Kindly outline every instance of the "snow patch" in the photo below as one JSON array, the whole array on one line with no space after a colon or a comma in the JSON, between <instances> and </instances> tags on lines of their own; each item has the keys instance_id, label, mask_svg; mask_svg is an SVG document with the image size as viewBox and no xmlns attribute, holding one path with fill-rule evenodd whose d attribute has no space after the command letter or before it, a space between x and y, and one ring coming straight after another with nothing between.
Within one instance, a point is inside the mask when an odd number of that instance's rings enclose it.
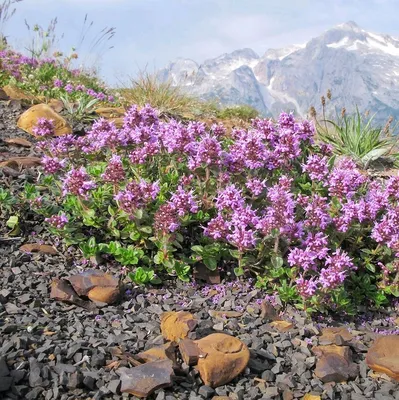
<instances>
[{"instance_id":1,"label":"snow patch","mask_svg":"<svg viewBox=\"0 0 399 400\"><path fill-rule=\"evenodd\" d=\"M349 43L349 39L348 37L344 37L344 38L337 42L333 43L327 44L327 47L333 48L337 48L344 47Z\"/></svg>"}]
</instances>

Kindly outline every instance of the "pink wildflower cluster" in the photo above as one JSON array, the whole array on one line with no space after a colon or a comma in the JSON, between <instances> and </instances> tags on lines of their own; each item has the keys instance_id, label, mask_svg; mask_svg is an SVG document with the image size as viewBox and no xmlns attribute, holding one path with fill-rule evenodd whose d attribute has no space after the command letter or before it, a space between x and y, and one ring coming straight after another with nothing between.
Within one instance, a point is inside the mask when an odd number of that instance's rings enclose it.
<instances>
[{"instance_id":1,"label":"pink wildflower cluster","mask_svg":"<svg viewBox=\"0 0 399 400\"><path fill-rule=\"evenodd\" d=\"M72 194L90 200L90 190L104 184L113 185L114 195L112 199L120 209L132 217L137 209L145 209L157 235L167 235L178 230L187 235L192 231L204 233L208 241L219 241L243 254L247 252L258 254L260 248L283 250L286 264L295 270L297 292L305 298L336 289L359 267L354 260L360 259L356 247L345 239L353 229L371 245L387 246L397 251L399 247L399 177L393 177L385 183L374 181L360 171L351 159L342 159L333 166L329 164L330 146L313 144L314 127L307 121L297 121L292 114L282 113L277 122L267 119L255 119L249 129L235 129L227 134L225 128L220 124L207 129L203 123L193 122L186 124L172 120L167 122L160 120L158 112L149 106L141 108L134 106L127 111L122 129L104 119L96 120L87 136L77 138L70 136L51 139L47 148L50 155L42 161L47 173L63 172L63 195ZM97 159L107 164L102 174L91 177L84 167L75 165L72 160L78 154L88 160Z\"/></svg>"}]
</instances>

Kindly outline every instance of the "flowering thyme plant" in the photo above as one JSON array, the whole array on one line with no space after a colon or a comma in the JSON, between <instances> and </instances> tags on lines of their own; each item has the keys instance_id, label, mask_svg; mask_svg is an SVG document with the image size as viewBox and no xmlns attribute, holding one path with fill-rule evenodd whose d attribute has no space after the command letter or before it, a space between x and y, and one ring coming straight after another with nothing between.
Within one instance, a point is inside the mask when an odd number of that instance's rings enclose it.
<instances>
[{"instance_id":1,"label":"flowering thyme plant","mask_svg":"<svg viewBox=\"0 0 399 400\"><path fill-rule=\"evenodd\" d=\"M105 119L96 120L88 134L82 137L64 136L42 142L43 167L46 172L45 183L53 194L47 206L41 201L40 212L45 213L52 231L63 236L67 244L78 244L86 255L106 253L125 266L136 266L131 277L142 282L152 281L152 270L160 276L164 273L188 280L191 266L201 262L211 269L233 267L236 275L256 274L258 287L278 291L282 301L292 301L309 310L329 308L349 310L352 303L359 303L367 299L378 305L384 303L387 295L399 296L396 254L399 242L399 177L393 177L387 183L374 181L362 173L350 158L334 162L329 145L314 143L314 127L307 121L298 121L290 114L282 113L278 121L255 119L249 129L236 129L229 133L219 124L207 129L203 123L160 122L156 111L149 106L139 109L134 105L127 112L121 130Z\"/></svg>"}]
</instances>

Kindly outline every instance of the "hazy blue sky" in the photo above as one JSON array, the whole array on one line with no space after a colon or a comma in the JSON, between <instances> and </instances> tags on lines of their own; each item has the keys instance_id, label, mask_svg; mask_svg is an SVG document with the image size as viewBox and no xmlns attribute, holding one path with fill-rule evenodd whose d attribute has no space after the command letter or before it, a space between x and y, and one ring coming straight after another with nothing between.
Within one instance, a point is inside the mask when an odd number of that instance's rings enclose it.
<instances>
[{"instance_id":1,"label":"hazy blue sky","mask_svg":"<svg viewBox=\"0 0 399 400\"><path fill-rule=\"evenodd\" d=\"M85 13L94 23L91 38L104 27L116 27L116 34L112 43L115 47L103 57L100 66L100 73L110 82L122 80L147 66L148 71L152 71L179 57L190 58L198 62L244 47L249 47L261 54L269 48L277 48L292 44L304 43L311 38L340 23L352 20L366 30L399 36L399 25L397 21L399 13L399 0L194 0L24 0L16 5L17 12L5 27L5 33L16 46L22 49L29 43L29 34L24 23L25 18L31 26L38 23L45 27L52 17L58 17L58 34L65 34L59 45L65 50L76 44L79 39ZM81 60L86 60L90 40L80 50Z\"/></svg>"}]
</instances>

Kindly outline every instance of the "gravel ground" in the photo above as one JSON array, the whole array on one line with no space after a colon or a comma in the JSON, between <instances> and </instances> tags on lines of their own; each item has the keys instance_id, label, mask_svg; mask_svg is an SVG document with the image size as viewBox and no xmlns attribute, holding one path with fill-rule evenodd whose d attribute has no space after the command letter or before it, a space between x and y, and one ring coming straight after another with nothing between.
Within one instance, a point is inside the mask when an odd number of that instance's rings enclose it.
<instances>
[{"instance_id":1,"label":"gravel ground","mask_svg":"<svg viewBox=\"0 0 399 400\"><path fill-rule=\"evenodd\" d=\"M81 264L74 250L65 250L56 240L45 233L39 220L24 221L24 230L20 239L0 242L0 399L122 399L130 396L120 393L119 374L105 366L116 359L116 349L134 354L164 342L160 333L160 316L164 311L185 310L192 312L200 323L190 338L200 338L214 332L224 332L240 339L251 349L251 359L244 373L229 384L213 389L201 384L198 374L191 370L178 377L172 389L160 389L151 397L155 399L204 399L216 396L228 396L232 399L300 399L307 394L319 395L324 399L399 399L399 385L386 377L376 376L368 368L364 361L367 350L377 334L397 333L394 320L399 316L396 307L377 312L363 312L351 320L318 317L311 321L302 314L290 308L284 311L282 317L293 322L295 326L287 332L280 333L261 317L261 302L266 296L253 287L251 282L235 281L227 277L218 285L185 284L173 281L165 283L162 288L139 288L126 285L121 302L92 311L51 300L49 294L50 281L55 277L67 277L88 267ZM310 349L317 344L323 327L344 325L351 330L356 339L351 345L354 361L359 367L359 374L355 379L346 383L323 383L313 374L317 359ZM2 141L10 136L33 139L15 127L15 119L21 112L17 104L10 106L0 102L0 161L16 155L34 155L34 150L7 145ZM35 171L24 171L17 177L4 176L4 171L0 175L0 185L19 191L25 181L35 180ZM28 254L19 251L20 245L35 241L54 245L58 250L58 255ZM210 310L243 312L239 318L217 318L210 315ZM117 275L122 272L116 265L109 265L97 267ZM0 223L0 236L4 238L4 223Z\"/></svg>"}]
</instances>

